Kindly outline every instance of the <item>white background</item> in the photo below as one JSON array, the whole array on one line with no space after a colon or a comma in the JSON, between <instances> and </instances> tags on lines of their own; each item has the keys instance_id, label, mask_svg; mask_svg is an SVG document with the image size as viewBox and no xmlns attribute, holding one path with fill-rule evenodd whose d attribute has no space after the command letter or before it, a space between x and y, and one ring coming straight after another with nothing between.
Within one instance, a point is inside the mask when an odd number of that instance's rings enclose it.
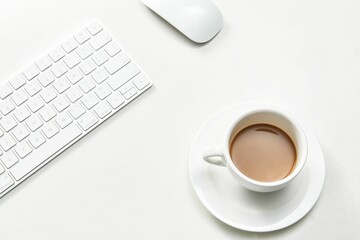
<instances>
[{"instance_id":1,"label":"white background","mask_svg":"<svg viewBox=\"0 0 360 240\"><path fill-rule=\"evenodd\" d=\"M153 80L154 87L41 170L13 191L0 200L0 239L38 240L77 239L158 239L359 239L360 220L360 1L353 0L215 0L224 17L224 28L214 40L204 45L193 44L136 0L58 0L13 0L0 3L0 80L4 82L93 19L98 18ZM323 191L317 204L303 220L284 230L264 234L248 233L228 227L213 217L202 205L192 189L188 174L188 153L195 133L208 117L225 107L246 100L258 100L289 108L315 132L323 148L326 162L326 178Z\"/></svg>"}]
</instances>

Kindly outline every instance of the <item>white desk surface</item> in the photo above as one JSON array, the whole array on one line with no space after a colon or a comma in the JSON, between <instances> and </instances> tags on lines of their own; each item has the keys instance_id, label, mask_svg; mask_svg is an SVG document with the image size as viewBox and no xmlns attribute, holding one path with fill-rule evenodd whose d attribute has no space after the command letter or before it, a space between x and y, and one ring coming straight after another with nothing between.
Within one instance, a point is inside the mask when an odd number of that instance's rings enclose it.
<instances>
[{"instance_id":1,"label":"white desk surface","mask_svg":"<svg viewBox=\"0 0 360 240\"><path fill-rule=\"evenodd\" d=\"M72 147L13 191L0 200L0 239L41 240L70 239L83 240L102 239L223 239L359 239L360 213L360 27L360 1L306 0L301 1L277 0L244 1L234 0L215 1L225 17L224 28L214 40L204 45L193 44L159 18L137 0L83 0L79 1L13 0L2 3L0 9L0 79L5 81L94 18L99 19L110 32L116 37L135 60L154 81L153 88ZM259 100L289 108L303 120L317 135L323 148L326 160L326 178L322 194L314 209L301 221L287 229L265 234L249 233L228 227L213 217L202 205L193 191L188 174L188 154L195 133L208 117L227 106L247 100Z\"/></svg>"}]
</instances>

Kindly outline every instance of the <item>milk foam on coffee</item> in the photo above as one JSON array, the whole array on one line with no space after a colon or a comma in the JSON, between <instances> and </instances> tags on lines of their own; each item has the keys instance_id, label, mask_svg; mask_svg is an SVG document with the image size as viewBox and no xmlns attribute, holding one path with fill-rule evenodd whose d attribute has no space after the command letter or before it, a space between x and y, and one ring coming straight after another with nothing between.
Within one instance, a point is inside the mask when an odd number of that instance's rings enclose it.
<instances>
[{"instance_id":1,"label":"milk foam on coffee","mask_svg":"<svg viewBox=\"0 0 360 240\"><path fill-rule=\"evenodd\" d=\"M267 124L254 124L243 129L238 133L236 134L231 143L230 152L231 158L237 168L248 177L255 180L263 182L272 182L280 180L288 176L293 170L296 165L296 149L294 144L290 137L282 130L274 126Z\"/></svg>"}]
</instances>

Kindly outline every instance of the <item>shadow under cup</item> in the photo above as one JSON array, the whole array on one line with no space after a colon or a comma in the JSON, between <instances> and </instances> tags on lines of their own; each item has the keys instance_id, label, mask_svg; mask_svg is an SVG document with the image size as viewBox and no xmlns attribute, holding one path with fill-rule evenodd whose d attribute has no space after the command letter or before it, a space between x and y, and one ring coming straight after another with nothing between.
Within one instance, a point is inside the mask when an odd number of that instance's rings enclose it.
<instances>
[{"instance_id":1,"label":"shadow under cup","mask_svg":"<svg viewBox=\"0 0 360 240\"><path fill-rule=\"evenodd\" d=\"M300 173L305 163L307 156L307 143L305 135L301 126L294 120L290 117L280 112L272 110L265 110L263 109L250 112L241 117L230 129L232 129L227 142L227 152L226 154L231 161L228 161L229 169L233 176L239 180L248 189L260 192L269 192L278 190L284 187ZM286 133L289 136L295 147L296 153L295 165L290 173L285 177L283 179L271 182L264 182L258 181L247 176L238 169L233 162L230 153L230 148L234 139L240 132L246 128L258 124L264 124L271 125L280 129Z\"/></svg>"}]
</instances>

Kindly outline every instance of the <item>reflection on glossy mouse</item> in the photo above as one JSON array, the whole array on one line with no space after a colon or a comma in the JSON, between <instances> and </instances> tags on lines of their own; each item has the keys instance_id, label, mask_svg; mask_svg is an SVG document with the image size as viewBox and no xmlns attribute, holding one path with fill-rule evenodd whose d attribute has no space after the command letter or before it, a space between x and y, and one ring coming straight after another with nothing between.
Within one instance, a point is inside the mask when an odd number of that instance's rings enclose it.
<instances>
[{"instance_id":1,"label":"reflection on glossy mouse","mask_svg":"<svg viewBox=\"0 0 360 240\"><path fill-rule=\"evenodd\" d=\"M142 0L143 3L172 25L191 40L198 43L205 43L212 39L222 28L223 18L218 8L209 0Z\"/></svg>"}]
</instances>

